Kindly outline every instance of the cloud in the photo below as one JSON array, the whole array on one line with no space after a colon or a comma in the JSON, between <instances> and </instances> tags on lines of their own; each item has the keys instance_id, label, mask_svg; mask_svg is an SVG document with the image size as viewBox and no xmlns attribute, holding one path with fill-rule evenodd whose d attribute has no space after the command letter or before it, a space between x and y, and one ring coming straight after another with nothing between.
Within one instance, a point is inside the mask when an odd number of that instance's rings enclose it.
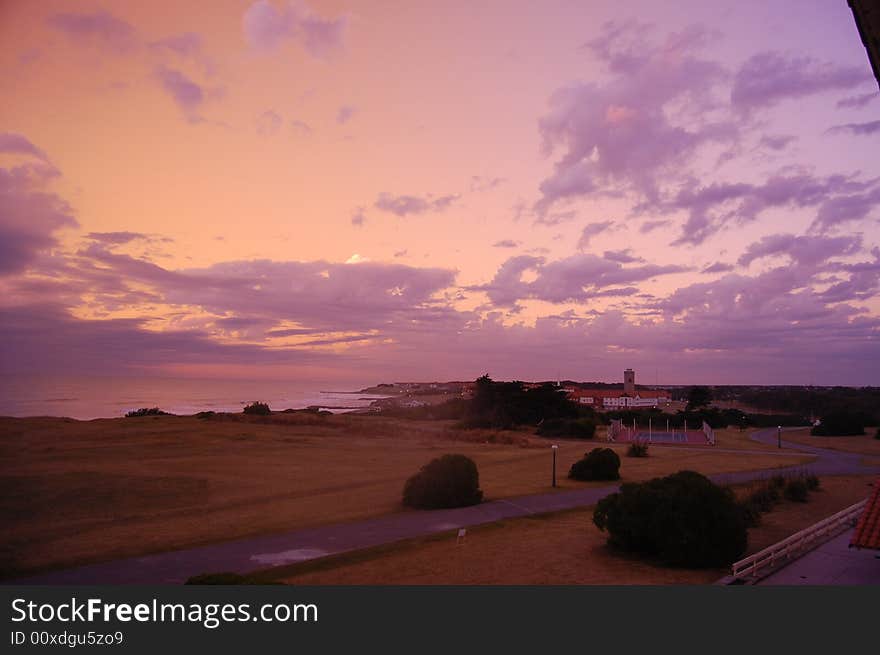
<instances>
[{"instance_id":1,"label":"cloud","mask_svg":"<svg viewBox=\"0 0 880 655\"><path fill-rule=\"evenodd\" d=\"M588 247L592 238L609 230L613 227L614 221L608 220L606 221L589 223L582 230L577 246L578 250L583 250Z\"/></svg>"},{"instance_id":2,"label":"cloud","mask_svg":"<svg viewBox=\"0 0 880 655\"><path fill-rule=\"evenodd\" d=\"M336 120L337 124L343 125L350 121L354 116L356 112L356 108L349 105L344 106L340 107L337 113Z\"/></svg>"},{"instance_id":3,"label":"cloud","mask_svg":"<svg viewBox=\"0 0 880 655\"><path fill-rule=\"evenodd\" d=\"M607 260L624 264L640 262L645 262L643 258L636 256L632 254L632 249L628 248L620 250L612 251L613 250L608 250L603 253L603 258Z\"/></svg>"},{"instance_id":4,"label":"cloud","mask_svg":"<svg viewBox=\"0 0 880 655\"><path fill-rule=\"evenodd\" d=\"M863 219L869 216L874 209L880 205L880 185L875 182L873 186L865 185L851 193L838 195L825 199L819 207L814 220L810 227L810 231L819 232L824 232L845 223Z\"/></svg>"},{"instance_id":5,"label":"cloud","mask_svg":"<svg viewBox=\"0 0 880 655\"><path fill-rule=\"evenodd\" d=\"M137 232L125 231L118 231L114 232L91 232L86 234L84 238L110 246L127 244L135 241L154 241L171 242L172 239L165 237L160 237Z\"/></svg>"},{"instance_id":6,"label":"cloud","mask_svg":"<svg viewBox=\"0 0 880 655\"><path fill-rule=\"evenodd\" d=\"M304 122L299 120L290 120L290 127L294 133L299 135L308 136L312 134L313 130L311 126Z\"/></svg>"},{"instance_id":7,"label":"cloud","mask_svg":"<svg viewBox=\"0 0 880 655\"><path fill-rule=\"evenodd\" d=\"M599 191L631 191L650 199L657 198L660 177L683 167L703 144L731 140L738 132L732 123L716 120L710 110L715 106L714 89L726 76L723 67L696 54L712 35L704 28L692 26L656 44L646 37L644 26L632 23L604 25L602 35L585 45L607 68L613 77L606 83L577 83L555 90L550 99L550 110L538 121L545 153L561 152L552 174L540 184L541 197L534 207L542 215L557 201L576 198Z\"/></svg>"},{"instance_id":8,"label":"cloud","mask_svg":"<svg viewBox=\"0 0 880 655\"><path fill-rule=\"evenodd\" d=\"M91 13L58 13L47 18L46 22L49 26L62 32L74 39L93 42L104 48L119 53L125 53L134 49L137 45L136 31L129 23L112 15L102 8Z\"/></svg>"},{"instance_id":9,"label":"cloud","mask_svg":"<svg viewBox=\"0 0 880 655\"><path fill-rule=\"evenodd\" d=\"M257 117L256 124L256 132L262 136L274 136L281 128L283 121L282 117L277 113L271 109L263 112Z\"/></svg>"},{"instance_id":10,"label":"cloud","mask_svg":"<svg viewBox=\"0 0 880 655\"><path fill-rule=\"evenodd\" d=\"M0 275L5 276L22 272L37 259L39 255L58 244L54 234L60 228L78 226L71 207L61 197L45 189L49 180L59 174L55 168L47 169L44 164L16 166L10 169L0 168L0 256ZM22 137L7 142L7 151L31 154L31 150L43 153L26 139Z\"/></svg>"},{"instance_id":11,"label":"cloud","mask_svg":"<svg viewBox=\"0 0 880 655\"><path fill-rule=\"evenodd\" d=\"M489 178L478 176L471 176L470 191L473 192L484 192L495 188L506 182L506 178L500 177Z\"/></svg>"},{"instance_id":12,"label":"cloud","mask_svg":"<svg viewBox=\"0 0 880 655\"><path fill-rule=\"evenodd\" d=\"M202 47L202 37L197 33L191 32L187 32L151 42L148 47L157 52L165 52L174 54L182 58L197 58L201 55Z\"/></svg>"},{"instance_id":13,"label":"cloud","mask_svg":"<svg viewBox=\"0 0 880 655\"><path fill-rule=\"evenodd\" d=\"M759 142L759 148L767 149L775 151L779 151L783 150L798 139L793 135L763 135Z\"/></svg>"},{"instance_id":14,"label":"cloud","mask_svg":"<svg viewBox=\"0 0 880 655\"><path fill-rule=\"evenodd\" d=\"M199 112L206 99L206 92L200 85L181 72L161 65L156 69L155 73L163 89L174 101L190 122L197 122L201 120Z\"/></svg>"},{"instance_id":15,"label":"cloud","mask_svg":"<svg viewBox=\"0 0 880 655\"><path fill-rule=\"evenodd\" d=\"M351 224L357 227L362 227L366 219L365 208L363 207L356 208L351 217Z\"/></svg>"},{"instance_id":16,"label":"cloud","mask_svg":"<svg viewBox=\"0 0 880 655\"><path fill-rule=\"evenodd\" d=\"M748 266L757 259L782 255L787 255L793 263L799 266L808 266L813 267L835 257L855 254L860 250L862 242L861 237L855 236L836 237L816 236L797 236L793 234L776 234L763 237L760 241L750 244L736 262L741 266Z\"/></svg>"},{"instance_id":17,"label":"cloud","mask_svg":"<svg viewBox=\"0 0 880 655\"><path fill-rule=\"evenodd\" d=\"M520 242L509 239L506 239L495 242L491 247L500 248L517 248L520 244Z\"/></svg>"},{"instance_id":18,"label":"cloud","mask_svg":"<svg viewBox=\"0 0 880 655\"><path fill-rule=\"evenodd\" d=\"M459 195L447 195L436 197L429 195L424 197L409 195L393 195L386 192L381 192L374 204L376 208L396 215L401 217L426 213L444 211L459 199Z\"/></svg>"},{"instance_id":19,"label":"cloud","mask_svg":"<svg viewBox=\"0 0 880 655\"><path fill-rule=\"evenodd\" d=\"M645 222L640 226L639 231L644 234L647 234L655 230L671 225L672 221L668 220L650 220Z\"/></svg>"},{"instance_id":20,"label":"cloud","mask_svg":"<svg viewBox=\"0 0 880 655\"><path fill-rule=\"evenodd\" d=\"M801 98L822 92L853 89L872 79L861 66L842 66L828 62L820 62L809 57L796 57L773 51L757 53L745 61L735 75L730 97L732 105L740 111L749 112L756 109L770 107L784 100Z\"/></svg>"},{"instance_id":21,"label":"cloud","mask_svg":"<svg viewBox=\"0 0 880 655\"><path fill-rule=\"evenodd\" d=\"M618 262L591 254L580 254L547 263L546 258L523 255L510 258L501 265L490 283L469 288L485 292L496 306L510 306L521 300L535 299L554 303L571 302L584 302L598 297L620 295L634 295L639 289L628 285L664 275L683 272L689 269L677 266L663 266L648 264L640 266L626 267ZM533 273L534 279L529 282L523 280L526 272Z\"/></svg>"},{"instance_id":22,"label":"cloud","mask_svg":"<svg viewBox=\"0 0 880 655\"><path fill-rule=\"evenodd\" d=\"M316 14L304 3L292 2L279 8L267 0L258 0L245 11L243 18L243 28L245 37L250 46L258 50L274 51L286 41L298 42L312 57L325 58L343 47L349 19L345 16L332 19L324 18Z\"/></svg>"},{"instance_id":23,"label":"cloud","mask_svg":"<svg viewBox=\"0 0 880 655\"><path fill-rule=\"evenodd\" d=\"M713 264L706 267L702 270L702 273L708 274L728 272L732 271L736 267L727 263L717 262Z\"/></svg>"},{"instance_id":24,"label":"cloud","mask_svg":"<svg viewBox=\"0 0 880 655\"><path fill-rule=\"evenodd\" d=\"M714 183L704 186L689 185L681 189L674 197L657 207L666 211L687 211L688 217L673 245L699 245L730 223L743 224L756 220L764 211L775 208L800 208L819 207L813 229L824 229L843 220L853 220L852 215L840 216L848 211L847 204L860 205L868 210L877 202L877 180L859 181L852 176L834 175L819 177L800 171L787 171L770 175L763 184L737 183Z\"/></svg>"},{"instance_id":25,"label":"cloud","mask_svg":"<svg viewBox=\"0 0 880 655\"><path fill-rule=\"evenodd\" d=\"M402 249L404 250L397 251L393 253L394 258L398 258L403 257L407 255L408 251L407 249Z\"/></svg>"},{"instance_id":26,"label":"cloud","mask_svg":"<svg viewBox=\"0 0 880 655\"><path fill-rule=\"evenodd\" d=\"M862 123L851 123L833 126L826 131L831 134L846 133L858 136L872 135L876 133L880 132L880 120Z\"/></svg>"},{"instance_id":27,"label":"cloud","mask_svg":"<svg viewBox=\"0 0 880 655\"><path fill-rule=\"evenodd\" d=\"M48 158L44 151L37 147L21 134L6 132L0 134L0 153L19 154L31 155L49 164Z\"/></svg>"},{"instance_id":28,"label":"cloud","mask_svg":"<svg viewBox=\"0 0 880 655\"><path fill-rule=\"evenodd\" d=\"M868 92L870 93L861 94L854 96L850 96L842 99L836 103L836 108L862 108L880 96L877 92Z\"/></svg>"}]
</instances>

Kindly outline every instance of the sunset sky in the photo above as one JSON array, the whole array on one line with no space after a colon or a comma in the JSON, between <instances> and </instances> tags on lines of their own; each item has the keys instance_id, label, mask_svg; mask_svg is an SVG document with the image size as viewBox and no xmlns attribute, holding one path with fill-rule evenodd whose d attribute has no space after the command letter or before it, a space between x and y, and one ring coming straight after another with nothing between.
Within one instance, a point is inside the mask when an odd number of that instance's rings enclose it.
<instances>
[{"instance_id":1,"label":"sunset sky","mask_svg":"<svg viewBox=\"0 0 880 655\"><path fill-rule=\"evenodd\" d=\"M846 0L643 0L439 2L136 1L5 1L0 5L0 366L7 374L200 376L347 381L472 379L486 372L498 379L620 380L622 368L633 367L643 382L880 385L880 94Z\"/></svg>"}]
</instances>

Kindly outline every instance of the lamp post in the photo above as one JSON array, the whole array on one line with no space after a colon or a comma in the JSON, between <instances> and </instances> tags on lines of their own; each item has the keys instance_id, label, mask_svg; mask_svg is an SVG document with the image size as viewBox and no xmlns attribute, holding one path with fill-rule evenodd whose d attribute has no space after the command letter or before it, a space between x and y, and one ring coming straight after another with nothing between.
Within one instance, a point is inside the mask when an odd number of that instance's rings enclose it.
<instances>
[{"instance_id":1,"label":"lamp post","mask_svg":"<svg viewBox=\"0 0 880 655\"><path fill-rule=\"evenodd\" d=\"M557 457L558 445L554 444L551 446L552 450L552 458L553 462L552 471L552 487L554 488L557 486L556 481L556 465Z\"/></svg>"},{"instance_id":2,"label":"lamp post","mask_svg":"<svg viewBox=\"0 0 880 655\"><path fill-rule=\"evenodd\" d=\"M777 431L778 448L782 449L781 448L781 426L778 426Z\"/></svg>"}]
</instances>

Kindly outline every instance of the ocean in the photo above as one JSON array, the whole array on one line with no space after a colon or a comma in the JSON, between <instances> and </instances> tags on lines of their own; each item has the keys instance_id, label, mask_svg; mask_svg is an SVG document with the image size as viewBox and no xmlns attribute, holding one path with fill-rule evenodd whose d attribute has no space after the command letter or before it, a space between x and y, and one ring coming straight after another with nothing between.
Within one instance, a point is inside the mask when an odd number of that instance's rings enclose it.
<instances>
[{"instance_id":1,"label":"ocean","mask_svg":"<svg viewBox=\"0 0 880 655\"><path fill-rule=\"evenodd\" d=\"M157 407L169 413L186 415L204 411L240 412L246 404L255 401L266 402L272 410L295 409L316 406L335 412L341 412L368 407L372 401L386 396L356 393L358 389L369 387L370 383L335 388L334 383L268 380L210 379L152 377L80 377L76 378L4 376L0 383L0 415L17 417L38 416L68 417L83 420L124 416L126 412L145 407Z\"/></svg>"}]
</instances>

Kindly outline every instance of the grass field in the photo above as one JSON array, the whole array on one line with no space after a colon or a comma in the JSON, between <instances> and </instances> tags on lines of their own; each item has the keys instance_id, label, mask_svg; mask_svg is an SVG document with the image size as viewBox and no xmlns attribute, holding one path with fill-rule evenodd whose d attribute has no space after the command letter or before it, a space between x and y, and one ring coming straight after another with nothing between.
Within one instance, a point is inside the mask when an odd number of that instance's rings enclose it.
<instances>
[{"instance_id":1,"label":"grass field","mask_svg":"<svg viewBox=\"0 0 880 655\"><path fill-rule=\"evenodd\" d=\"M788 432L784 432L784 439L790 441L823 448L880 457L880 439L875 438L877 427L870 427L865 429L866 435L844 436L811 436L807 427L803 430Z\"/></svg>"},{"instance_id":2,"label":"grass field","mask_svg":"<svg viewBox=\"0 0 880 655\"><path fill-rule=\"evenodd\" d=\"M451 451L466 454L477 462L486 500L550 491L550 442L523 432L456 431L449 423L392 419L363 415L320 416L300 413L274 415L270 418L234 416L227 420L200 420L193 417L151 417L81 421L54 418L0 419L0 519L5 527L0 542L0 573L3 577L312 526L354 520L401 511L400 496L404 481L432 458ZM646 459L623 458L623 480L640 480L686 468L712 473L805 463L811 459L796 455L722 453L709 447L692 449L655 446ZM597 441L560 441L558 468L561 490L606 483L577 483L564 478L569 466L587 450L601 444ZM736 434L724 446L751 443L744 434ZM626 446L613 446L622 456Z\"/></svg>"},{"instance_id":3,"label":"grass field","mask_svg":"<svg viewBox=\"0 0 880 655\"><path fill-rule=\"evenodd\" d=\"M606 534L599 531L592 522L592 507L549 515L510 520L470 529L463 542L457 543L455 534L407 541L382 547L266 571L260 577L266 581L275 580L297 585L326 584L702 584L715 582L729 571L722 569L697 570L664 567L645 560L616 553L605 546ZM820 490L811 493L808 503L783 502L772 511L763 515L761 525L749 530L748 554L756 552L866 497L875 478L863 476L842 476L822 478ZM738 490L745 494L748 486Z\"/></svg>"}]
</instances>

